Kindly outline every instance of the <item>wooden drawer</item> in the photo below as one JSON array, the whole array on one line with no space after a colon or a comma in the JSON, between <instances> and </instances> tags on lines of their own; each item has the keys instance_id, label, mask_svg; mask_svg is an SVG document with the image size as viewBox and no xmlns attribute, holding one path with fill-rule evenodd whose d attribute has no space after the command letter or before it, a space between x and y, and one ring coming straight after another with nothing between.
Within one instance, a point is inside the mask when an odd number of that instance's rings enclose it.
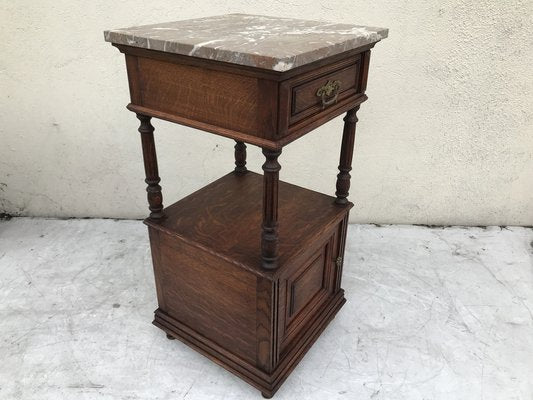
<instances>
[{"instance_id":1,"label":"wooden drawer","mask_svg":"<svg viewBox=\"0 0 533 400\"><path fill-rule=\"evenodd\" d=\"M370 50L357 53L349 52L334 56L326 64L291 70L283 73L241 67L208 60L199 61L195 58L121 45L116 45L126 56L131 99L128 109L137 113L189 126L269 149L279 149L335 117L364 102ZM318 91L324 86L324 96Z\"/></svg>"},{"instance_id":2,"label":"wooden drawer","mask_svg":"<svg viewBox=\"0 0 533 400\"><path fill-rule=\"evenodd\" d=\"M363 93L362 64L363 54L358 54L354 56L295 77L281 84L280 93L280 104L286 104L286 107L281 107L280 114L280 130L281 136L292 131L294 126L299 128L303 124L311 123L316 120L329 115L336 116L335 112L344 107L348 103L354 100ZM282 113L285 108L286 112Z\"/></svg>"}]
</instances>

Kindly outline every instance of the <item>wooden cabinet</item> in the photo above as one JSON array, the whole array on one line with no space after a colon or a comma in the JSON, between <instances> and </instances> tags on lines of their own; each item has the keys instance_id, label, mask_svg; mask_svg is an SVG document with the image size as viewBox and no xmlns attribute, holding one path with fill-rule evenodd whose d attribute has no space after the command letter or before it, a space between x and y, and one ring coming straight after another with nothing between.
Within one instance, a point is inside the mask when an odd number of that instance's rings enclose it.
<instances>
[{"instance_id":1,"label":"wooden cabinet","mask_svg":"<svg viewBox=\"0 0 533 400\"><path fill-rule=\"evenodd\" d=\"M276 390L305 351L303 345L309 346L345 301L340 285L343 249L349 206L336 206L335 198L279 181L279 205L280 241L278 269L264 270L260 264L261 245L260 241L261 209L256 205L261 204L263 177L252 172L239 174L232 172L165 209L165 219L149 219L145 221L149 228L159 306L154 323L172 335L176 335L218 362L232 366L232 371L264 390Z\"/></svg>"},{"instance_id":2,"label":"wooden cabinet","mask_svg":"<svg viewBox=\"0 0 533 400\"><path fill-rule=\"evenodd\" d=\"M308 40L307 32L315 32L317 22L281 19L267 17L230 15L226 16L107 32L105 37L125 54L131 100L128 107L139 118L150 215L144 222L148 225L157 293L158 305L153 323L166 332L169 339L177 338L256 387L268 398L273 395L345 302L341 282L348 215L353 204L347 201L358 108L365 99L370 50L387 33L384 29L325 25L316 42L294 43L296 37ZM164 208L151 121L153 117L189 126L235 139L235 170L184 198ZM280 158L283 146L344 112L345 118L335 196L329 196L279 180ZM258 22L249 32L258 30L257 26L272 25L274 37L282 37L287 48L279 50L250 37L236 44L250 20ZM265 158L262 175L246 170L246 143L260 146ZM210 24L223 26L211 40ZM191 44L192 27L197 25L199 38ZM299 28L293 31L287 27L291 22ZM319 160L310 160L318 168L322 167ZM311 24L311 30L297 30ZM279 58L271 55L281 50Z\"/></svg>"}]
</instances>

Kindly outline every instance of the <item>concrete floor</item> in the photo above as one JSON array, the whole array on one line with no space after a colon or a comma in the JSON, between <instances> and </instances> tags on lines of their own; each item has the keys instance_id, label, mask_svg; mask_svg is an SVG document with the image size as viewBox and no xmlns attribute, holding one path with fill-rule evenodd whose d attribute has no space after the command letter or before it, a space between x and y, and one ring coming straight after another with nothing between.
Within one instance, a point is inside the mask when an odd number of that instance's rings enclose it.
<instances>
[{"instance_id":1,"label":"concrete floor","mask_svg":"<svg viewBox=\"0 0 533 400\"><path fill-rule=\"evenodd\" d=\"M352 226L349 230L344 278L344 286L348 302L278 392L275 399L404 399L408 400L533 399L533 230L526 228L430 228L407 226ZM139 221L88 220L16 219L0 222L0 399L261 399L259 392L178 341L168 341L163 333L150 324L156 301L146 229Z\"/></svg>"}]
</instances>

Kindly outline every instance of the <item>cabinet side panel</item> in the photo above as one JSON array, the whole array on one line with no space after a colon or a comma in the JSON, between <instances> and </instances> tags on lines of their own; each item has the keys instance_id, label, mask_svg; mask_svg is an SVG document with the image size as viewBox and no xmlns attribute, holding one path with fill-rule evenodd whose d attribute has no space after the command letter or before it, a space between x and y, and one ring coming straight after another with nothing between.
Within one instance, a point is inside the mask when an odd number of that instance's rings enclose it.
<instances>
[{"instance_id":1,"label":"cabinet side panel","mask_svg":"<svg viewBox=\"0 0 533 400\"><path fill-rule=\"evenodd\" d=\"M159 274L156 278L160 284L164 305L163 311L180 322L244 360L252 364L256 363L256 279L254 275L200 249L191 246L174 237L160 232L160 263Z\"/></svg>"},{"instance_id":2,"label":"cabinet side panel","mask_svg":"<svg viewBox=\"0 0 533 400\"><path fill-rule=\"evenodd\" d=\"M277 136L278 122L278 100L279 82L265 79L259 79L258 84L259 95L257 121L259 133L259 136L270 139L275 139Z\"/></svg>"},{"instance_id":3,"label":"cabinet side panel","mask_svg":"<svg viewBox=\"0 0 533 400\"><path fill-rule=\"evenodd\" d=\"M278 281L272 281L258 276L257 281L257 301L256 305L257 319L256 331L257 343L257 367L268 373L274 370L278 362L278 315L277 317L278 310L279 298Z\"/></svg>"},{"instance_id":4,"label":"cabinet side panel","mask_svg":"<svg viewBox=\"0 0 533 400\"><path fill-rule=\"evenodd\" d=\"M125 56L130 94L130 98L132 103L137 104L142 104L141 88L141 84L139 75L138 64L138 58L132 55L126 54Z\"/></svg>"},{"instance_id":5,"label":"cabinet side panel","mask_svg":"<svg viewBox=\"0 0 533 400\"><path fill-rule=\"evenodd\" d=\"M367 85L368 76L370 59L371 51L369 50L363 53L362 66L362 72L360 76L360 87L359 91L363 93L366 91Z\"/></svg>"},{"instance_id":6,"label":"cabinet side panel","mask_svg":"<svg viewBox=\"0 0 533 400\"><path fill-rule=\"evenodd\" d=\"M142 106L158 111L213 125L246 133L258 135L258 107L259 87L257 78L208 69L187 65L182 65L138 56L138 68L142 91Z\"/></svg>"},{"instance_id":7,"label":"cabinet side panel","mask_svg":"<svg viewBox=\"0 0 533 400\"><path fill-rule=\"evenodd\" d=\"M159 308L163 309L167 308L164 302L163 292L159 278L161 274L161 268L160 245L159 247L160 239L160 235L158 230L149 227L148 230L152 257L153 269L154 273L158 304Z\"/></svg>"}]
</instances>

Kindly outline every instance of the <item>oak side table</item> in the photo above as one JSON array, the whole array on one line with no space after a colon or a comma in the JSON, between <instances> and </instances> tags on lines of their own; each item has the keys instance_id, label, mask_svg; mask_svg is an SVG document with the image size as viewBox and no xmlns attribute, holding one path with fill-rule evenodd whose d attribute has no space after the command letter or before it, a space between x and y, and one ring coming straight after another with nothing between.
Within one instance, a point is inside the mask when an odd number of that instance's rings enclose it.
<instances>
[{"instance_id":1,"label":"oak side table","mask_svg":"<svg viewBox=\"0 0 533 400\"><path fill-rule=\"evenodd\" d=\"M150 214L144 223L148 226L157 292L158 306L153 323L167 333L169 339L177 338L257 388L268 398L274 394L345 302L341 281L348 215L352 204L347 200L358 108L368 98L365 94L371 48L388 34L388 29L241 14L219 16L106 31L105 38L125 54L131 102L127 107L139 118ZM163 206L151 118L158 118L235 139L235 167L232 172L168 207ZM335 198L280 181L278 157L284 146L342 113L346 112ZM246 143L261 147L265 158L262 175L246 170Z\"/></svg>"}]
</instances>

